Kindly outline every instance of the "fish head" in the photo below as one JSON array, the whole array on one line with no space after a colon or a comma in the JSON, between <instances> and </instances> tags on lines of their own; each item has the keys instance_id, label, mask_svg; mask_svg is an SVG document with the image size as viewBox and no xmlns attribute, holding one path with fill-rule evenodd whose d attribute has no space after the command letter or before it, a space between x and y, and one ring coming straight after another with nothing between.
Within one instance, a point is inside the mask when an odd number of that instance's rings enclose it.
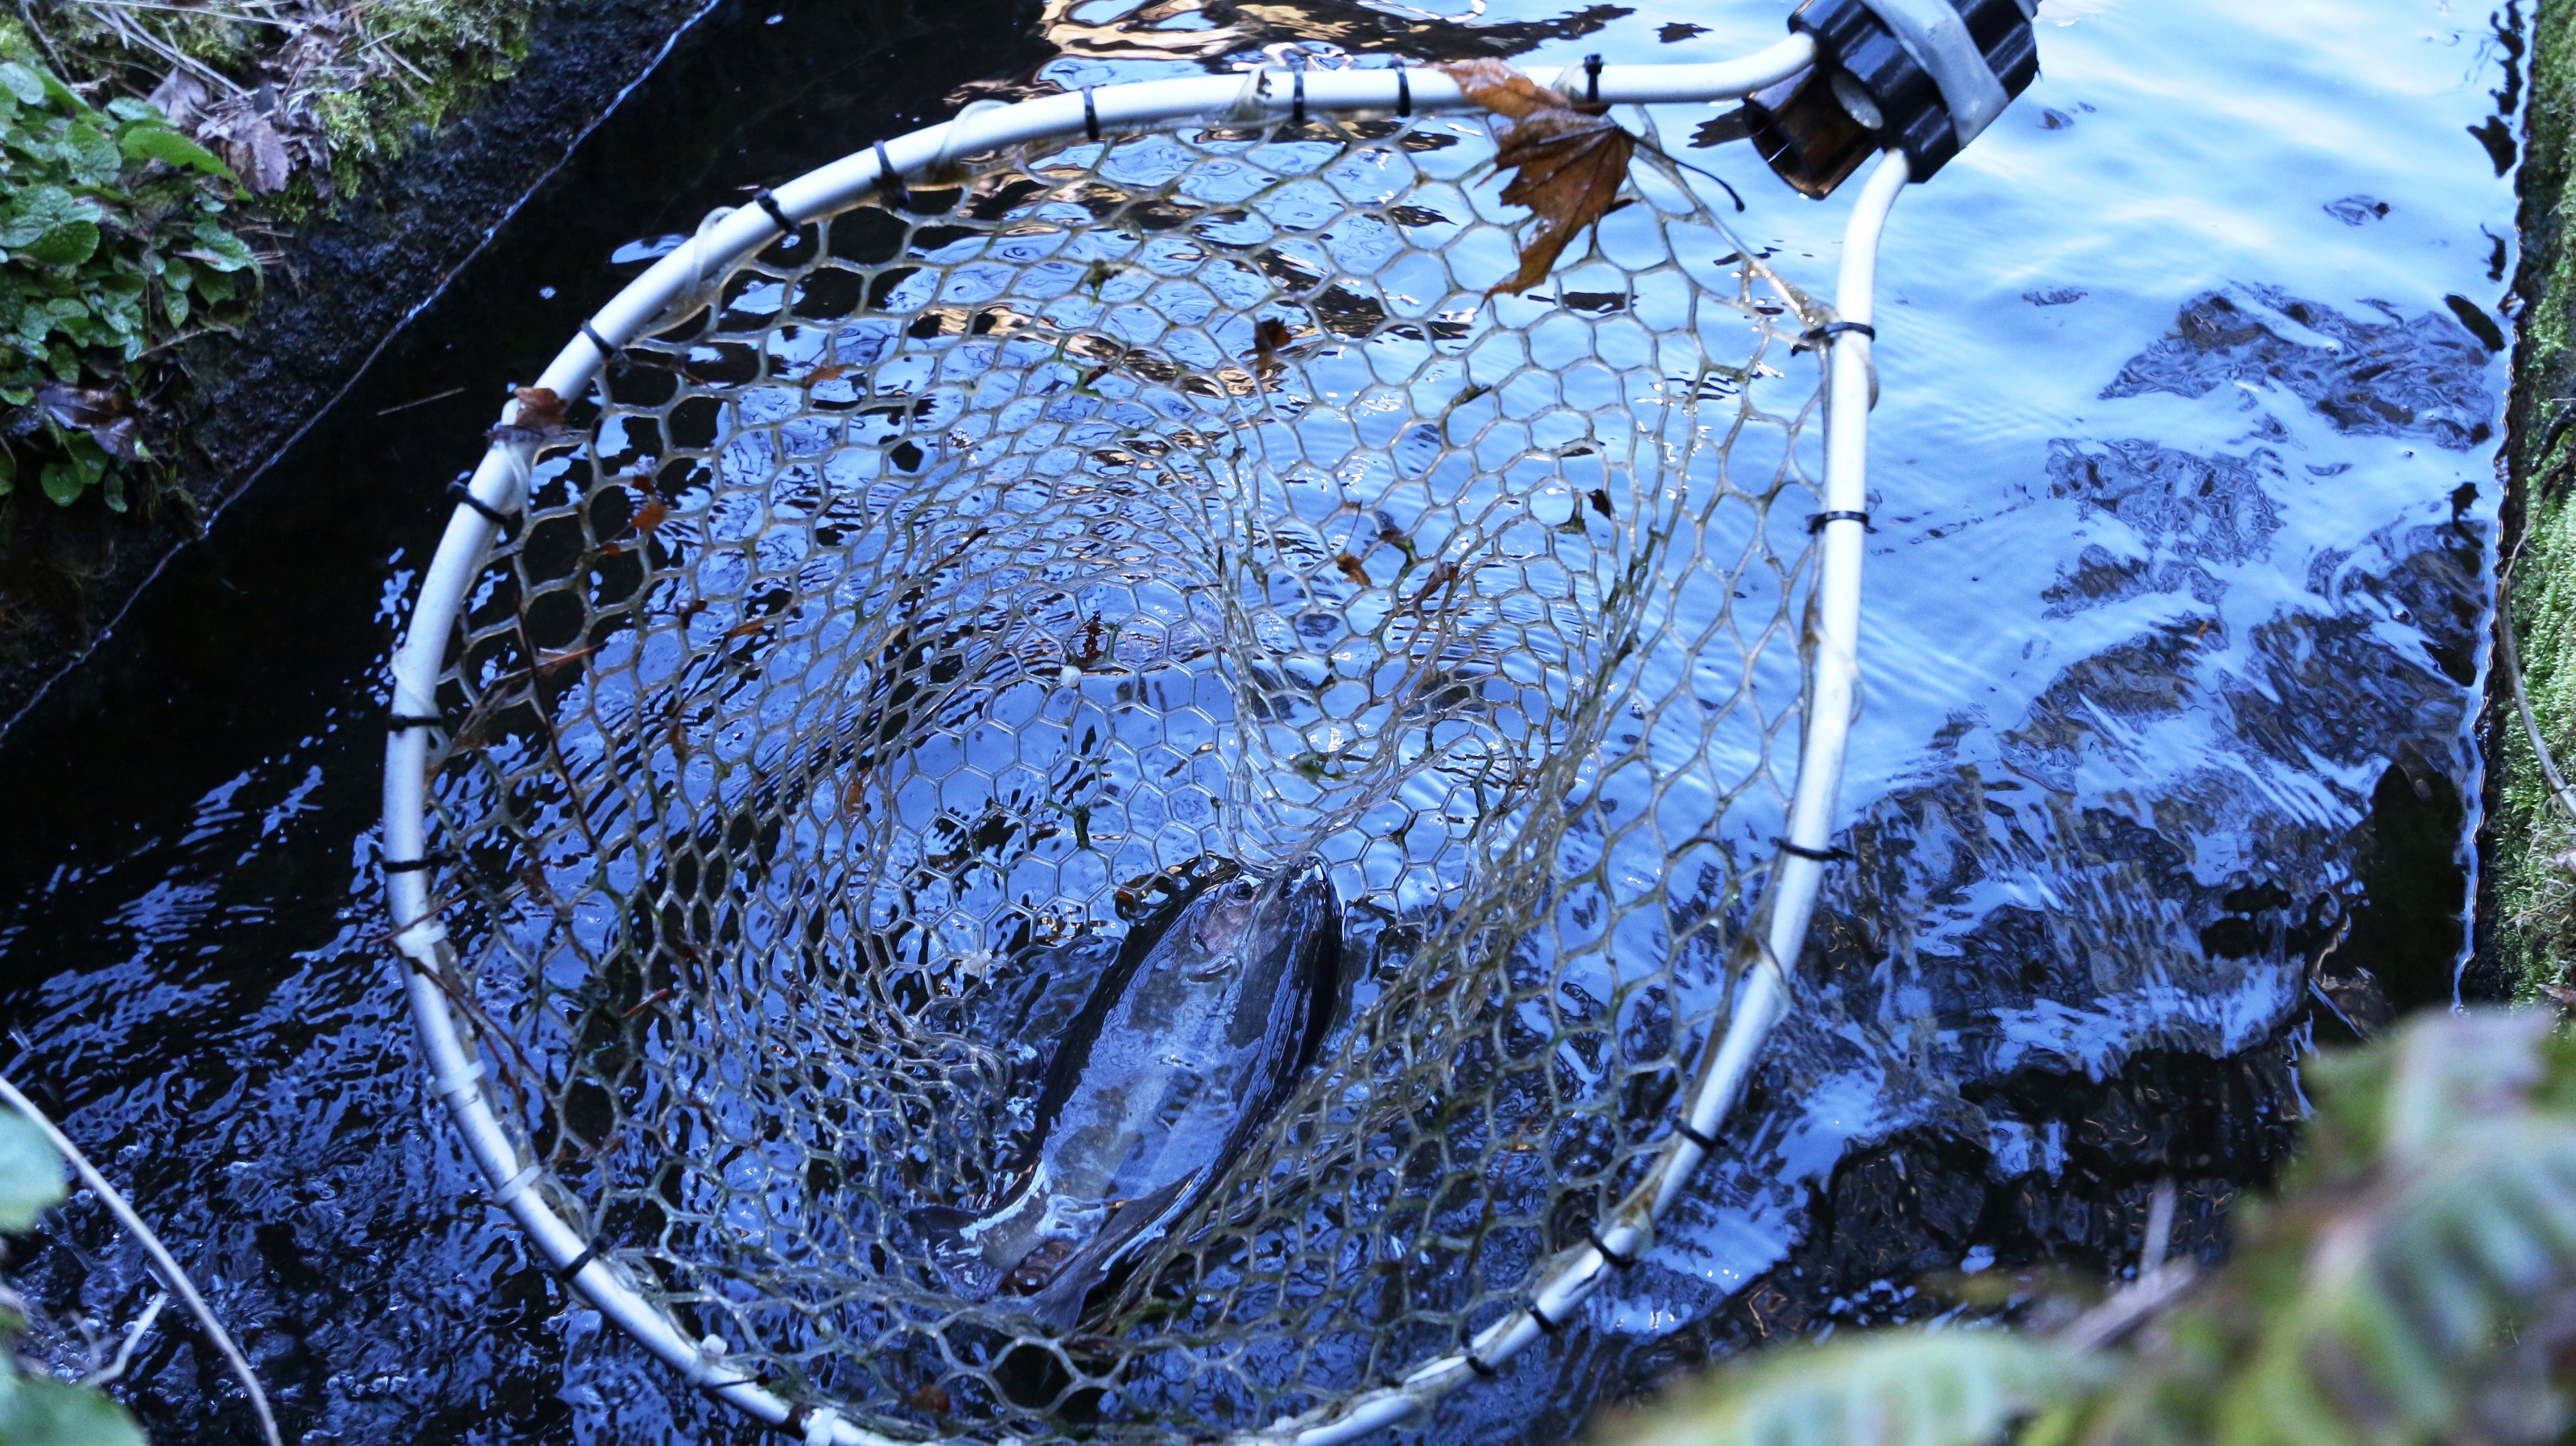
<instances>
[{"instance_id":1,"label":"fish head","mask_svg":"<svg viewBox=\"0 0 2576 1446\"><path fill-rule=\"evenodd\" d=\"M1202 953L1212 958L1232 954L1257 921L1261 890L1257 880L1238 877L1213 887L1197 909L1190 910L1194 942Z\"/></svg>"}]
</instances>

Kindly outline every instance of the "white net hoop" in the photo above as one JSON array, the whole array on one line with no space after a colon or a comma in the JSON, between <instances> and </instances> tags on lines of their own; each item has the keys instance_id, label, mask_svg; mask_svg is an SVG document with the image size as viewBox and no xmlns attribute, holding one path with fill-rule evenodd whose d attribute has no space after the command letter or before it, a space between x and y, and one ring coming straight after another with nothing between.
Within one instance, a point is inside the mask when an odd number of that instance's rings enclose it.
<instances>
[{"instance_id":1,"label":"white net hoop","mask_svg":"<svg viewBox=\"0 0 2576 1446\"><path fill-rule=\"evenodd\" d=\"M434 1082L500 1202L582 1295L711 1395L818 1440L1237 1434L1323 1443L1406 1419L1554 1332L1638 1254L1708 1148L1784 1000L1824 865L1854 678L1870 256L1905 167L1891 156L1861 196L1836 313L1747 255L1679 170L1640 155L1627 205L1531 299L1482 296L1511 267L1518 213L1497 203L1489 126L1437 72L1363 71L1123 86L977 112L842 161L710 223L601 312L538 381L578 404L562 430L515 406L459 502L397 654L384 835L392 913ZM1235 869L1272 877L1314 856L1344 910L1345 998L1313 1065L1165 1235L1061 1330L924 1247L925 1208L989 1203L1039 1072L1022 1035L1064 1012L1156 902ZM1734 67L1615 67L1569 79L1611 101L1739 96L1807 62L1800 39ZM1831 359L1827 426L1794 374L1802 348Z\"/></svg>"}]
</instances>

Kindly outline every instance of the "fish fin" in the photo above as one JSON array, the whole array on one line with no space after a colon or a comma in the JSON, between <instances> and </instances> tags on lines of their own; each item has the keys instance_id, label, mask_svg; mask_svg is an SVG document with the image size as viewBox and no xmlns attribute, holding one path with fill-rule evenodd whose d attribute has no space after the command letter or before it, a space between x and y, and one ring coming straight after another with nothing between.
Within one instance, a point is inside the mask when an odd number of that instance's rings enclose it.
<instances>
[{"instance_id":1,"label":"fish fin","mask_svg":"<svg viewBox=\"0 0 2576 1446\"><path fill-rule=\"evenodd\" d=\"M916 1230L927 1238L956 1237L962 1239L964 1230L982 1218L974 1212L958 1207L943 1205L923 1205L910 1211L909 1219Z\"/></svg>"},{"instance_id":2,"label":"fish fin","mask_svg":"<svg viewBox=\"0 0 2576 1446\"><path fill-rule=\"evenodd\" d=\"M1128 1257L1133 1250L1160 1237L1191 1200L1191 1188L1201 1172L1195 1170L1144 1197L1124 1203L1091 1241L1065 1262L1047 1286L1029 1299L1026 1312L1057 1333L1069 1332L1078 1323L1089 1295L1132 1262Z\"/></svg>"}]
</instances>

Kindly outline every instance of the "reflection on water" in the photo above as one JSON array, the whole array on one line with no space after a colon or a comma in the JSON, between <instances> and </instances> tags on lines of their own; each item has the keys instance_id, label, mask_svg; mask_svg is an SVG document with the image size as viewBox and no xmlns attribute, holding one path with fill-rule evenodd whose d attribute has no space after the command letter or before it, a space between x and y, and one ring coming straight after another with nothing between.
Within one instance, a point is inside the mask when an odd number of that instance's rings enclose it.
<instances>
[{"instance_id":1,"label":"reflection on water","mask_svg":"<svg viewBox=\"0 0 2576 1446\"><path fill-rule=\"evenodd\" d=\"M2517 20L2420 0L2304 0L2247 10L2206 0L2049 0L2041 78L1995 129L1897 210L1884 275L1864 713L1847 782L1848 848L1788 1027L1729 1152L1630 1289L1594 1304L1587 1329L1454 1404L1442 1434L1484 1440L1498 1418L1548 1438L1592 1401L1722 1346L1923 1310L1921 1272L2043 1255L2118 1264L2159 1174L2183 1180L2186 1240L2215 1248L2219 1206L2278 1161L2298 1105L2285 1060L2314 979L2346 1016L2449 999L2467 878L2461 809L2480 782L2466 727L2483 651L2508 249ZM380 661L451 476L505 379L530 371L617 281L604 262L621 243L685 230L704 207L926 118L945 94L1000 67L991 38L1040 20L975 12L932 34L810 3L720 17L688 80L603 131L583 182L542 201L268 498L251 500L0 758L9 1071L60 1112L191 1258L307 1439L750 1439L576 1309L478 1199L420 1088L379 935L372 870ZM1719 59L1778 37L1781 5L1237 3L1051 7L1052 80L1099 84L1298 49L1514 55L1543 75L1597 50L1613 62ZM1748 190L1746 225L1793 277L1829 277L1844 205L1799 202L1724 146L1693 152ZM163 1440L232 1438L219 1370L168 1327L137 1370L136 1402ZM144 1279L94 1211L73 1210L74 1247L36 1255L25 1284L114 1322L132 1316ZM803 74L792 105L761 96L760 77L823 54L874 57ZM1658 112L1664 136L1723 135L1706 107ZM459 403L371 415L462 381L479 390ZM675 126L694 128L687 167L658 159ZM659 174L673 196L603 202Z\"/></svg>"}]
</instances>

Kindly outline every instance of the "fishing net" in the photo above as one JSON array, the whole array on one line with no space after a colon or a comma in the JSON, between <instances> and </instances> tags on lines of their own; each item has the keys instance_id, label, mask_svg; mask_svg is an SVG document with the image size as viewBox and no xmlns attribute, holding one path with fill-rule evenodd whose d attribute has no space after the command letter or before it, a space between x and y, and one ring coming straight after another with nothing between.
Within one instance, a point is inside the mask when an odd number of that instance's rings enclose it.
<instances>
[{"instance_id":1,"label":"fishing net","mask_svg":"<svg viewBox=\"0 0 2576 1446\"><path fill-rule=\"evenodd\" d=\"M1683 172L1642 152L1621 207L1532 294L1488 296L1526 237L1483 118L1422 116L1246 128L1205 125L980 155L802 226L715 278L540 439L522 531L489 554L450 643L430 768L430 894L455 956L441 984L469 1025L536 1189L611 1270L747 1379L888 1434L1144 1437L1259 1429L1381 1386L1525 1303L1533 1280L1636 1186L1674 1126L1670 1104L1723 1020L1797 762L1817 384L1797 339L1827 317L1728 232ZM1325 865L1342 908L1343 988L1318 1057L1216 1186L1068 1331L1048 1330L932 1245L924 1213L990 1199L1024 1135L1050 1052L1126 938L1229 870L1266 878L1311 856Z\"/></svg>"}]
</instances>

